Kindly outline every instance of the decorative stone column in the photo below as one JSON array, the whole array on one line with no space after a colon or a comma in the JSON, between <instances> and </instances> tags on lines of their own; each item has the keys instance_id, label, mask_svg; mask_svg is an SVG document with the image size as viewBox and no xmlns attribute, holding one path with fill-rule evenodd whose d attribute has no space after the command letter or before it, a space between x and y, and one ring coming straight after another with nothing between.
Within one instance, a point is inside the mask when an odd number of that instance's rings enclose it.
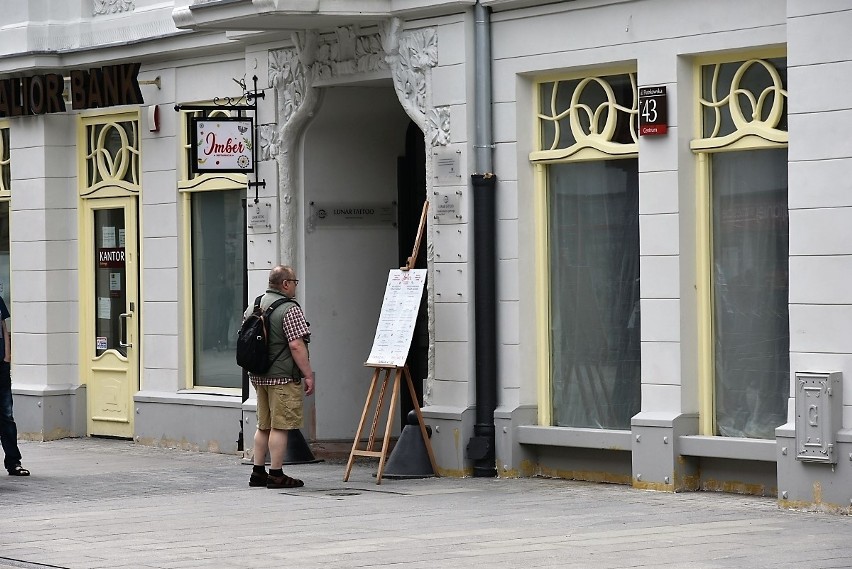
<instances>
[{"instance_id":1,"label":"decorative stone column","mask_svg":"<svg viewBox=\"0 0 852 569\"><path fill-rule=\"evenodd\" d=\"M402 32L402 21L396 17L380 24L380 36L385 60L390 68L397 96L405 112L424 134L425 146L426 196L433 196L434 168L431 158L434 146L446 146L450 139L450 110L448 106L436 107L432 106L431 71L438 63L437 33L432 29L424 29ZM423 391L424 403L428 405L434 383L435 353L434 280L434 241L430 237L427 241L427 301L429 344L428 353L428 375L424 382ZM433 235L433 215L427 217L427 235Z\"/></svg>"},{"instance_id":2,"label":"decorative stone column","mask_svg":"<svg viewBox=\"0 0 852 569\"><path fill-rule=\"evenodd\" d=\"M279 177L278 197L279 217L279 251L281 263L296 267L296 235L298 204L297 171L298 141L304 128L319 106L320 92L313 87L314 75L312 68L315 61L318 36L314 31L294 33L292 37L295 47L269 52L269 80L277 95L277 136L266 129L267 136L277 140L277 157Z\"/></svg>"}]
</instances>

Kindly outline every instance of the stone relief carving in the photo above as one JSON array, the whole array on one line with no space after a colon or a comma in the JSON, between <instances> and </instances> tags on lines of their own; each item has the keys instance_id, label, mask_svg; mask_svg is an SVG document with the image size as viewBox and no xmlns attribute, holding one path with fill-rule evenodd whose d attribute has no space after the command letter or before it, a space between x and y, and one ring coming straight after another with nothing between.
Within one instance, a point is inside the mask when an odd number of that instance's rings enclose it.
<instances>
[{"instance_id":1,"label":"stone relief carving","mask_svg":"<svg viewBox=\"0 0 852 569\"><path fill-rule=\"evenodd\" d=\"M427 125L426 134L427 140L431 146L446 146L450 140L450 106L442 106L440 107L433 107L427 114Z\"/></svg>"},{"instance_id":2,"label":"stone relief carving","mask_svg":"<svg viewBox=\"0 0 852 569\"><path fill-rule=\"evenodd\" d=\"M300 60L299 51L295 48L274 51L270 52L269 66L269 78L271 86L277 90L279 95L279 106L283 111L283 115L278 115L279 122L287 123L303 103L306 93L308 81L308 75L305 71L305 67Z\"/></svg>"},{"instance_id":3,"label":"stone relief carving","mask_svg":"<svg viewBox=\"0 0 852 569\"><path fill-rule=\"evenodd\" d=\"M314 75L312 69L316 62L318 36L317 32L293 33L294 48L271 51L269 55L269 82L278 94L276 114L277 124L268 126L275 134L267 133L269 153L277 159L279 176L279 250L282 264L294 265L296 261L296 235L295 230L298 225L296 217L298 206L296 199L297 164L296 160L299 135L319 104L319 90L313 88Z\"/></svg>"},{"instance_id":4,"label":"stone relief carving","mask_svg":"<svg viewBox=\"0 0 852 569\"><path fill-rule=\"evenodd\" d=\"M268 125L274 132L262 133L261 154L277 157L279 172L279 230L281 263L292 264L296 261L296 160L298 139L304 126L317 107L321 90L313 87L316 82L346 75L390 69L398 99L408 115L424 133L428 148L447 145L450 141L450 106L431 107L431 69L437 65L437 36L434 30L426 29L403 32L401 20L394 18L382 24L378 34L362 34L354 27L343 27L321 37L315 32L294 35L295 48L272 51L269 58L269 81L278 93L278 125ZM432 290L433 277L427 280L430 345L428 355L430 370L434 369L434 310ZM427 150L426 165L427 195L432 181L431 150ZM424 382L424 398L430 401L434 379L431 375ZM430 240L426 253L427 259L434 259L434 249Z\"/></svg>"},{"instance_id":5,"label":"stone relief carving","mask_svg":"<svg viewBox=\"0 0 852 569\"><path fill-rule=\"evenodd\" d=\"M445 145L449 143L450 126L449 107L429 108L428 74L437 64L437 34L431 29L401 32L401 20L393 19L382 25L379 33L362 35L354 26L341 27L322 37L315 35L316 46L312 63L303 65L302 74L294 75L296 53L292 50L271 51L270 66L270 82L282 88L279 92L285 96L286 119L299 105L306 92L308 78L314 82L357 73L371 72L390 68L398 96L407 113L426 134L427 140L433 145Z\"/></svg>"},{"instance_id":6,"label":"stone relief carving","mask_svg":"<svg viewBox=\"0 0 852 569\"><path fill-rule=\"evenodd\" d=\"M355 58L358 72L367 72L385 69L388 67L384 57L384 53L382 49L381 40L379 34L358 37L355 50Z\"/></svg>"},{"instance_id":7,"label":"stone relief carving","mask_svg":"<svg viewBox=\"0 0 852 569\"><path fill-rule=\"evenodd\" d=\"M134 0L94 0L93 5L93 15L102 15L135 10L135 5Z\"/></svg>"},{"instance_id":8,"label":"stone relief carving","mask_svg":"<svg viewBox=\"0 0 852 569\"><path fill-rule=\"evenodd\" d=\"M273 124L260 125L259 133L260 137L259 152L259 161L271 160L277 157L279 149L279 137L277 125Z\"/></svg>"},{"instance_id":9,"label":"stone relief carving","mask_svg":"<svg viewBox=\"0 0 852 569\"><path fill-rule=\"evenodd\" d=\"M378 34L366 35L360 35L354 26L338 28L333 35L318 44L316 58L312 71L315 80L324 80L346 75L362 72L368 72L387 68Z\"/></svg>"},{"instance_id":10,"label":"stone relief carving","mask_svg":"<svg viewBox=\"0 0 852 569\"><path fill-rule=\"evenodd\" d=\"M400 32L401 20L394 18L384 24L381 31L383 48L385 52L385 58L391 69L396 90L402 104L408 114L425 133L427 125L426 117L427 103L431 95L428 91L429 83L427 76L433 67L437 66L437 37L433 29L418 30L410 32Z\"/></svg>"}]
</instances>

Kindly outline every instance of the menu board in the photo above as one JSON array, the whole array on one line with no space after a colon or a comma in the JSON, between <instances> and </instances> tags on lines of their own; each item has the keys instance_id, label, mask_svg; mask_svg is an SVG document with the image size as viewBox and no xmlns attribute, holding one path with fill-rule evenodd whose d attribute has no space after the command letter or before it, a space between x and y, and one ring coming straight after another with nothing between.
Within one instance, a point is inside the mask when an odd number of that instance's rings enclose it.
<instances>
[{"instance_id":1,"label":"menu board","mask_svg":"<svg viewBox=\"0 0 852 569\"><path fill-rule=\"evenodd\" d=\"M426 277L427 269L413 269L406 271L399 269L391 269L389 274L380 315L372 348L365 365L400 367L405 365L417 318Z\"/></svg>"}]
</instances>

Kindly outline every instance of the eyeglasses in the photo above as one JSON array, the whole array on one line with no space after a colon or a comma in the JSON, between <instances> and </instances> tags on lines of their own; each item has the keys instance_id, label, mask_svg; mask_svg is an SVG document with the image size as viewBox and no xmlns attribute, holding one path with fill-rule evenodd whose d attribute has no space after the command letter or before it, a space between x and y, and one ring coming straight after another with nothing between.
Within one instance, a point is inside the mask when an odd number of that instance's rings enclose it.
<instances>
[{"instance_id":1,"label":"eyeglasses","mask_svg":"<svg viewBox=\"0 0 852 569\"><path fill-rule=\"evenodd\" d=\"M284 282L291 282L298 286L299 283L299 279L285 279Z\"/></svg>"}]
</instances>

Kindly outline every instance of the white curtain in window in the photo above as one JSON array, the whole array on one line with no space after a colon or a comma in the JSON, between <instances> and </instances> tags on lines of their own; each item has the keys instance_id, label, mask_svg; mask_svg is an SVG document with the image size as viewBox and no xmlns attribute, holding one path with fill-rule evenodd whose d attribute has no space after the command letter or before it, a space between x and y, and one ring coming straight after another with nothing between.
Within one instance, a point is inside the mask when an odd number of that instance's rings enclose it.
<instances>
[{"instance_id":1,"label":"white curtain in window","mask_svg":"<svg viewBox=\"0 0 852 569\"><path fill-rule=\"evenodd\" d=\"M548 165L551 313L552 395L554 424L561 426L618 429L629 429L631 417L640 411L640 333L639 290L638 175L638 161L634 159Z\"/></svg>"},{"instance_id":2,"label":"white curtain in window","mask_svg":"<svg viewBox=\"0 0 852 569\"><path fill-rule=\"evenodd\" d=\"M787 149L716 153L712 158L713 288L714 313L715 399L717 435L772 439L776 428L785 422L790 379L789 360L788 260Z\"/></svg>"},{"instance_id":3,"label":"white curtain in window","mask_svg":"<svg viewBox=\"0 0 852 569\"><path fill-rule=\"evenodd\" d=\"M235 361L235 343L244 308L243 285L245 270L245 211L240 192L235 191L196 192L192 196L192 271L195 385L204 386L240 388L242 379L241 372Z\"/></svg>"}]
</instances>

